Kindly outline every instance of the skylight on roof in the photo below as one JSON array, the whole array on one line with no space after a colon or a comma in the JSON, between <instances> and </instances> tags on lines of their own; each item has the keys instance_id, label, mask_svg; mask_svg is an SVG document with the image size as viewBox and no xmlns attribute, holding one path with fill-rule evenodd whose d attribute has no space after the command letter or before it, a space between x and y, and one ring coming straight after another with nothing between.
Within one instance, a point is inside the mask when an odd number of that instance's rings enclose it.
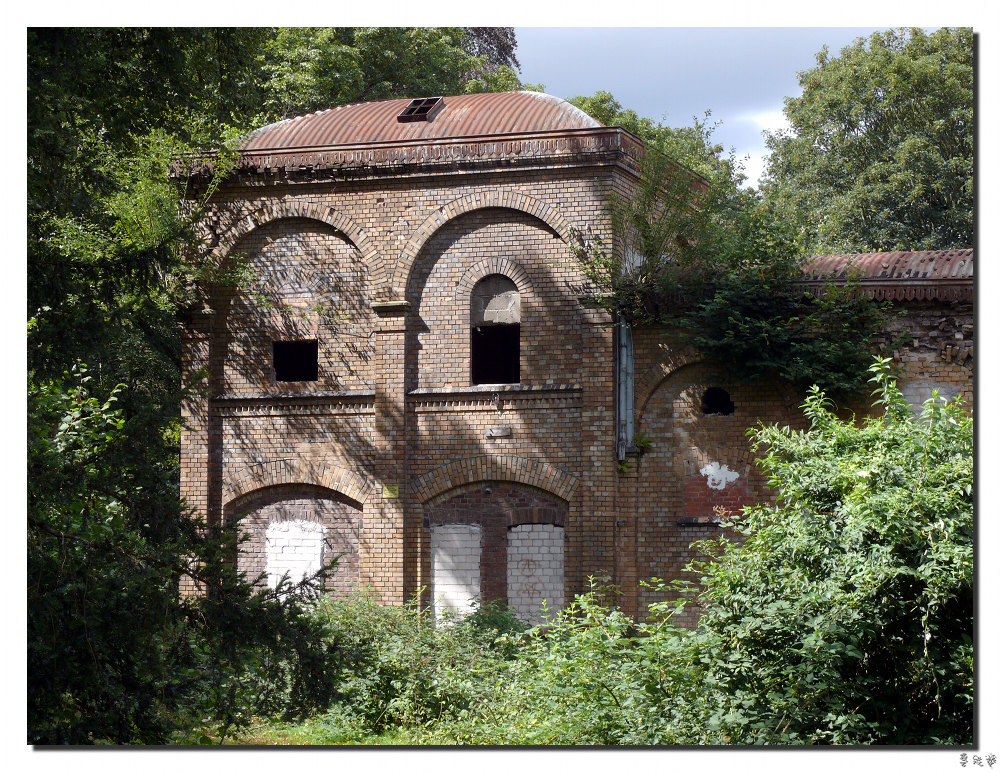
<instances>
[{"instance_id":1,"label":"skylight on roof","mask_svg":"<svg viewBox=\"0 0 1000 772\"><path fill-rule=\"evenodd\" d=\"M442 97L432 97L412 100L397 117L397 121L401 123L423 121L427 121L432 113L437 109L444 104Z\"/></svg>"}]
</instances>

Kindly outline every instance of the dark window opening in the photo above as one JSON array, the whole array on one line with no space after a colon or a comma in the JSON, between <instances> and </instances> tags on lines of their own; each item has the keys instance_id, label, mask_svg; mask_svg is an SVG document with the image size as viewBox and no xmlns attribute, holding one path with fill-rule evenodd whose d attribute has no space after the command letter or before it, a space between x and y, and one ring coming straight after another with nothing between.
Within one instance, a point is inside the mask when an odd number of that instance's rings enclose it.
<instances>
[{"instance_id":1,"label":"dark window opening","mask_svg":"<svg viewBox=\"0 0 1000 772\"><path fill-rule=\"evenodd\" d=\"M273 359L275 380L279 382L314 381L318 380L318 343L315 339L305 341L273 341Z\"/></svg>"},{"instance_id":2,"label":"dark window opening","mask_svg":"<svg viewBox=\"0 0 1000 772\"><path fill-rule=\"evenodd\" d=\"M415 99L410 102L397 117L398 122L408 122L427 121L436 108L443 105L442 97L432 97L434 98Z\"/></svg>"},{"instance_id":3,"label":"dark window opening","mask_svg":"<svg viewBox=\"0 0 1000 772\"><path fill-rule=\"evenodd\" d=\"M485 325L472 327L470 351L472 384L476 385L483 384L519 383L520 333L520 324L501 324L497 325Z\"/></svg>"},{"instance_id":4,"label":"dark window opening","mask_svg":"<svg viewBox=\"0 0 1000 772\"><path fill-rule=\"evenodd\" d=\"M735 407L727 391L718 387L710 387L703 393L701 407L703 414L710 415L730 415L734 413Z\"/></svg>"}]
</instances>

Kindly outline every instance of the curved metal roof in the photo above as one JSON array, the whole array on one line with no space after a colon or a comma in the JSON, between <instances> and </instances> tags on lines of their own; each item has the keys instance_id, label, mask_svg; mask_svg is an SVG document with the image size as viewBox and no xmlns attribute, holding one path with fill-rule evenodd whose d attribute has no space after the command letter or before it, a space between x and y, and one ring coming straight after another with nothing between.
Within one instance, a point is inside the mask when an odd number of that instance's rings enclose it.
<instances>
[{"instance_id":1,"label":"curved metal roof","mask_svg":"<svg viewBox=\"0 0 1000 772\"><path fill-rule=\"evenodd\" d=\"M805 269L810 278L842 279L853 273L865 281L882 280L894 281L912 280L972 279L974 263L972 249L957 250L890 252L833 255L813 258Z\"/></svg>"},{"instance_id":2,"label":"curved metal roof","mask_svg":"<svg viewBox=\"0 0 1000 772\"><path fill-rule=\"evenodd\" d=\"M600 123L563 99L536 92L520 92L470 94L443 97L443 106L435 110L428 121L400 123L396 118L412 100L398 99L341 106L271 124L255 132L241 149L247 151L324 147L410 140L417 141L442 138L501 135L528 132L558 131L602 127Z\"/></svg>"}]
</instances>

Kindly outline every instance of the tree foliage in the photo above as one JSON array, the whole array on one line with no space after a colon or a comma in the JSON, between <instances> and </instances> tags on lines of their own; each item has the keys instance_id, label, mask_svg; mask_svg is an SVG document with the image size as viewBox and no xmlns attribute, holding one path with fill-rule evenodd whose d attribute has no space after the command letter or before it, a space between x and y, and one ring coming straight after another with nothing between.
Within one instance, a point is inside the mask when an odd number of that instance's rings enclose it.
<instances>
[{"instance_id":1,"label":"tree foliage","mask_svg":"<svg viewBox=\"0 0 1000 772\"><path fill-rule=\"evenodd\" d=\"M712 360L736 367L747 380L775 374L804 388L814 383L839 396L854 393L864 386L868 360L875 335L886 322L887 308L847 288L827 287L819 297L807 293L801 285L803 257L791 229L754 190L741 188L737 164L707 156L708 177L696 175L655 150L648 150L635 189L609 197L608 214L614 241L609 245L598 238L582 241L575 250L577 258L606 308L632 325L665 325Z\"/></svg>"},{"instance_id":2,"label":"tree foliage","mask_svg":"<svg viewBox=\"0 0 1000 772\"><path fill-rule=\"evenodd\" d=\"M510 28L374 27L370 28L280 28L267 44L263 64L266 80L265 104L269 113L282 118L344 104L395 98L431 96L488 91L511 91L523 87L517 76L516 41Z\"/></svg>"},{"instance_id":3,"label":"tree foliage","mask_svg":"<svg viewBox=\"0 0 1000 772\"><path fill-rule=\"evenodd\" d=\"M314 30L167 28L28 30L28 513L28 741L33 743L164 742L186 721L214 717L224 731L256 710L294 712L323 706L333 698L338 651L315 627L303 604L318 582L265 592L234 570L235 531L208 526L188 512L179 497L180 377L179 312L190 299L187 288L205 269L189 256L200 202L181 208L184 181L170 177L171 161L180 154L232 148L247 131L285 116L283 110L331 107L343 101L403 96L410 89L479 90L511 82L514 42L509 34L460 29ZM177 586L182 575L197 579L207 590L204 597L181 600Z\"/></svg>"},{"instance_id":4,"label":"tree foliage","mask_svg":"<svg viewBox=\"0 0 1000 772\"><path fill-rule=\"evenodd\" d=\"M717 176L737 187L744 179L741 166L732 157L725 154L725 148L712 138L719 122L709 123L711 111L707 109L702 117L692 116L691 124L677 127L645 117L640 116L633 110L625 107L607 91L598 91L591 96L577 96L567 100L606 126L620 126L641 138L647 148L657 151L703 176L709 178Z\"/></svg>"},{"instance_id":5,"label":"tree foliage","mask_svg":"<svg viewBox=\"0 0 1000 772\"><path fill-rule=\"evenodd\" d=\"M706 694L716 690L722 699L705 699L714 712L717 737L737 742L848 743L969 743L972 736L972 588L973 570L972 420L958 402L948 403L934 395L915 416L889 374L889 360L881 360L872 368L881 416L858 423L839 420L822 393L814 389L803 407L812 427L803 433L775 426L754 431L756 447L768 449L762 465L781 495L778 505L752 508L739 528L746 540L740 543L725 542L715 560L701 565L707 609L695 638L697 657L712 664L704 669Z\"/></svg>"},{"instance_id":6,"label":"tree foliage","mask_svg":"<svg viewBox=\"0 0 1000 772\"><path fill-rule=\"evenodd\" d=\"M918 29L878 32L831 56L825 46L816 57L817 66L798 75L803 95L786 99L784 112L792 128L769 134L770 163L762 187L767 201L798 226L803 244L812 253L968 248L973 242L973 40L970 28L943 29L927 34Z\"/></svg>"}]
</instances>

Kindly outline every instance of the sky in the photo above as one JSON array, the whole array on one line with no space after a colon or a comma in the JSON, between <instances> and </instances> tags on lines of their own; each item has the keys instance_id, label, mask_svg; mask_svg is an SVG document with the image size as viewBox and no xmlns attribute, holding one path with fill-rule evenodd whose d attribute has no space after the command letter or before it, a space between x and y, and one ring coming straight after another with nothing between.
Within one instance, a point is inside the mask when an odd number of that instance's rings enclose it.
<instances>
[{"instance_id":1,"label":"sky","mask_svg":"<svg viewBox=\"0 0 1000 772\"><path fill-rule=\"evenodd\" d=\"M701 118L710 109L712 122L721 121L713 138L745 161L748 184L755 184L763 168L766 151L762 131L787 127L782 111L784 97L800 95L796 74L815 65L815 55L826 43L832 53L880 28L868 27L735 27L731 28L605 27L562 28L518 27L516 33L522 82L545 85L546 93L565 98L607 90L626 108L634 109L638 114L674 126L691 125L694 116Z\"/></svg>"}]
</instances>

